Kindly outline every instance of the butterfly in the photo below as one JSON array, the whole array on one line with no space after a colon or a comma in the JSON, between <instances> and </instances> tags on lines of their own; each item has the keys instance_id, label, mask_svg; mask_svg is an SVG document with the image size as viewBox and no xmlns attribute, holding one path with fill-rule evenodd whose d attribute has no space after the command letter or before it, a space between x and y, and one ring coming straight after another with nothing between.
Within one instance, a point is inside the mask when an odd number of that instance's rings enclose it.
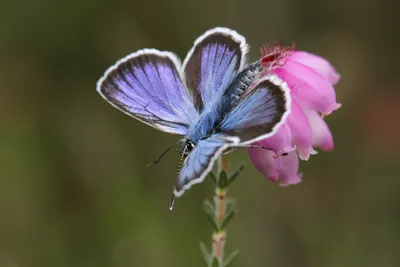
<instances>
[{"instance_id":1,"label":"butterfly","mask_svg":"<svg viewBox=\"0 0 400 267\"><path fill-rule=\"evenodd\" d=\"M182 136L180 140L165 151L155 163L159 161L164 154L177 145L181 145L181 160L170 206L172 210L174 198L179 197L193 185L202 182L212 169L215 162L224 151L239 147L250 147L253 142L272 136L284 122L290 111L291 100L288 85L277 76L272 74L259 60L249 64L246 61L249 48L244 37L232 29L218 27L207 31L197 39L182 64L175 54L154 49L143 49L124 57L106 71L97 84L97 90L103 98L113 106L130 116L161 131Z\"/></svg>"}]
</instances>

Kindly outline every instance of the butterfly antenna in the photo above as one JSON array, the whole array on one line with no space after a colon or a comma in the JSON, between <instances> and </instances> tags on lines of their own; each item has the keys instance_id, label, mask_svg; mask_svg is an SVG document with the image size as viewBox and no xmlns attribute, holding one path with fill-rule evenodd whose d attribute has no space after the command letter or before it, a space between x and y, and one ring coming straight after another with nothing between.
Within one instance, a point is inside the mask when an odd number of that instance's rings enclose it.
<instances>
[{"instance_id":1,"label":"butterfly antenna","mask_svg":"<svg viewBox=\"0 0 400 267\"><path fill-rule=\"evenodd\" d=\"M185 156L187 152L187 146L186 146L182 149L181 154L181 156L178 167L177 174L176 182L178 181L180 172ZM169 210L172 212L176 197L174 193L173 193L171 198L169 202Z\"/></svg>"},{"instance_id":2,"label":"butterfly antenna","mask_svg":"<svg viewBox=\"0 0 400 267\"><path fill-rule=\"evenodd\" d=\"M151 167L157 164L158 162L159 164L159 162L166 153L174 147L182 142L180 139L178 142L172 145L165 150L158 158L159 159L157 159L151 163L147 165L147 167Z\"/></svg>"}]
</instances>

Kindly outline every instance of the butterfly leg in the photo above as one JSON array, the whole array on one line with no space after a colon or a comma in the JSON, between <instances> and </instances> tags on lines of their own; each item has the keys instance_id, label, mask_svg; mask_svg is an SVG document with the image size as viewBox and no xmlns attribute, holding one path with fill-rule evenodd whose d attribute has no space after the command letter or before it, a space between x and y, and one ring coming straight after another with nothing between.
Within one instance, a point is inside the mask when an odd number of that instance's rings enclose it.
<instances>
[{"instance_id":1,"label":"butterfly leg","mask_svg":"<svg viewBox=\"0 0 400 267\"><path fill-rule=\"evenodd\" d=\"M244 145L242 146L236 146L230 147L230 149L225 152L224 155L228 154L234 151L235 150L245 148L259 148L267 150L272 150L271 148L263 147L265 146L253 145Z\"/></svg>"}]
</instances>

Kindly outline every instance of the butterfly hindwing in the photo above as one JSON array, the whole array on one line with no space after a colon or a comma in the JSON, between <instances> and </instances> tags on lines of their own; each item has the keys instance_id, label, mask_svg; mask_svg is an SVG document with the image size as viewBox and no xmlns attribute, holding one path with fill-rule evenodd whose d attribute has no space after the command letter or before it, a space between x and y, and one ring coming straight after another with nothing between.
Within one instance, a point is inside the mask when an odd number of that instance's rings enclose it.
<instances>
[{"instance_id":1,"label":"butterfly hindwing","mask_svg":"<svg viewBox=\"0 0 400 267\"><path fill-rule=\"evenodd\" d=\"M220 133L230 136L235 136L240 138L240 143L251 143L272 136L277 130L280 125L284 122L290 111L291 99L288 86L280 79L275 75L268 75L259 80L256 85L243 95L236 106L224 117L219 127Z\"/></svg>"},{"instance_id":2,"label":"butterfly hindwing","mask_svg":"<svg viewBox=\"0 0 400 267\"><path fill-rule=\"evenodd\" d=\"M196 40L193 47L189 52L183 64L183 71L186 78L186 85L195 107L200 112L204 107L212 105L213 101L220 96L236 75L245 66L248 47L245 38L234 31L226 28L217 27L208 31Z\"/></svg>"},{"instance_id":3,"label":"butterfly hindwing","mask_svg":"<svg viewBox=\"0 0 400 267\"><path fill-rule=\"evenodd\" d=\"M183 167L180 172L174 190L174 195L177 197L181 196L182 194L194 184L202 182L211 170L216 160L224 150L228 147L238 143L238 138L227 137L219 134L215 134L204 140L200 140L192 151L186 159L184 163Z\"/></svg>"},{"instance_id":4,"label":"butterfly hindwing","mask_svg":"<svg viewBox=\"0 0 400 267\"><path fill-rule=\"evenodd\" d=\"M105 74L99 81L97 85L97 91L109 102L115 107L127 114L139 120L160 130L174 134L186 135L189 125L198 115L186 91L179 74L180 64L178 59L173 53L167 52L163 52L153 49L143 49L124 58L108 69Z\"/></svg>"}]
</instances>

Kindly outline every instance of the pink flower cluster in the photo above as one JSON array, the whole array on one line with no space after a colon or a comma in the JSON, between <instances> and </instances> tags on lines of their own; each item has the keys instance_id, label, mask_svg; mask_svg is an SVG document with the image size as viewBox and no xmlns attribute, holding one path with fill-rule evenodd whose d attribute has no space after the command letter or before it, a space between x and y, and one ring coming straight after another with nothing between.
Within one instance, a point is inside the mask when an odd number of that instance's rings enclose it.
<instances>
[{"instance_id":1,"label":"pink flower cluster","mask_svg":"<svg viewBox=\"0 0 400 267\"><path fill-rule=\"evenodd\" d=\"M259 141L253 144L270 148L273 150L266 150L249 147L248 152L251 159L256 168L268 178L273 181L278 181L283 186L300 183L302 176L298 173L299 159L308 160L311 155L317 154L313 147L317 147L324 151L332 151L333 145L332 134L323 118L341 106L336 101L336 95L333 86L339 81L340 76L326 59L315 55L301 51L294 51L288 48L263 46L262 51L262 62L268 71L280 77L289 86L292 99L291 111L286 121L272 137Z\"/></svg>"}]
</instances>

